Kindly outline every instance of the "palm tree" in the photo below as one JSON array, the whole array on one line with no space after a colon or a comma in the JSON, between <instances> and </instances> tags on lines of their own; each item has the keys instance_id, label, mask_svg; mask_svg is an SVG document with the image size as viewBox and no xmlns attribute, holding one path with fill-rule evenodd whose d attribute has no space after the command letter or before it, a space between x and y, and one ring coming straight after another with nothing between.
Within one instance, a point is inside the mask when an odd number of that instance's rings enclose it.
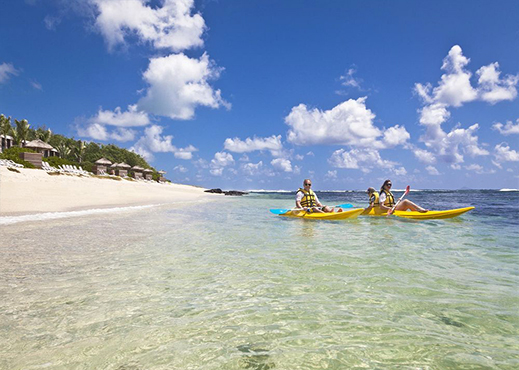
<instances>
[{"instance_id":1,"label":"palm tree","mask_svg":"<svg viewBox=\"0 0 519 370\"><path fill-rule=\"evenodd\" d=\"M86 146L84 141L80 140L76 142L78 143L74 149L74 154L77 159L79 163L82 163L82 160L85 153Z\"/></svg>"},{"instance_id":2,"label":"palm tree","mask_svg":"<svg viewBox=\"0 0 519 370\"><path fill-rule=\"evenodd\" d=\"M29 129L30 125L29 125L27 120L25 119L19 121L15 119L16 129L13 133L14 133L15 140L21 148L26 141L29 133Z\"/></svg>"},{"instance_id":3,"label":"palm tree","mask_svg":"<svg viewBox=\"0 0 519 370\"><path fill-rule=\"evenodd\" d=\"M41 128L41 127L37 129L36 134L37 138L47 143L49 143L50 140L52 136L52 131L49 129L45 129L45 127Z\"/></svg>"},{"instance_id":4,"label":"palm tree","mask_svg":"<svg viewBox=\"0 0 519 370\"><path fill-rule=\"evenodd\" d=\"M1 144L1 148L3 152L7 147L7 136L11 135L12 131L11 121L11 117L5 117L2 113L0 116L0 134L3 135L3 139Z\"/></svg>"},{"instance_id":5,"label":"palm tree","mask_svg":"<svg viewBox=\"0 0 519 370\"><path fill-rule=\"evenodd\" d=\"M67 144L63 141L62 140L56 148L56 149L58 152L60 158L64 158L69 155L71 151Z\"/></svg>"}]
</instances>

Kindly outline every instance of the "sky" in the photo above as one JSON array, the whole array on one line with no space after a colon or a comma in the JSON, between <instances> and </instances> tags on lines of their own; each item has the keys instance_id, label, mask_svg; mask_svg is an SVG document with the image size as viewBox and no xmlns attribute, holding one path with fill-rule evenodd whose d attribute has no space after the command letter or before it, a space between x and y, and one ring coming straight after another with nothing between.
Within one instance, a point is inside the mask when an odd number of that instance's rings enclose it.
<instances>
[{"instance_id":1,"label":"sky","mask_svg":"<svg viewBox=\"0 0 519 370\"><path fill-rule=\"evenodd\" d=\"M115 144L139 153L155 168L165 170L170 181L212 188L250 190L297 190L305 178L311 178L316 190L356 190L380 186L385 179L391 179L398 190L410 185L412 189L519 189L519 2L515 0L489 1L396 1L152 0L19 0L1 2L0 53L0 113L15 119L27 119L32 128L45 125L55 133L103 144Z\"/></svg>"}]
</instances>

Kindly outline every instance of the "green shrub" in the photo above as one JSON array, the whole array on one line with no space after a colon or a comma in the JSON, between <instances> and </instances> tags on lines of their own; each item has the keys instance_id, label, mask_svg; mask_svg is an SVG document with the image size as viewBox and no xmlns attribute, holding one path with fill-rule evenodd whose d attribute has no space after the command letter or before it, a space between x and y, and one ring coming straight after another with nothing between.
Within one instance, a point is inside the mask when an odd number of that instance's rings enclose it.
<instances>
[{"instance_id":1,"label":"green shrub","mask_svg":"<svg viewBox=\"0 0 519 370\"><path fill-rule=\"evenodd\" d=\"M29 162L26 161L21 159L19 155L24 152L35 153L36 153L36 151L26 148L21 148L17 146L15 146L10 148L3 151L3 153L0 153L0 158L2 159L6 159L11 160L17 163L24 165L25 168L35 168L35 166Z\"/></svg>"},{"instance_id":2,"label":"green shrub","mask_svg":"<svg viewBox=\"0 0 519 370\"><path fill-rule=\"evenodd\" d=\"M43 158L44 161L48 162L51 166L56 167L64 165L78 165L74 162L63 158L57 157L46 157L48 158Z\"/></svg>"}]
</instances>

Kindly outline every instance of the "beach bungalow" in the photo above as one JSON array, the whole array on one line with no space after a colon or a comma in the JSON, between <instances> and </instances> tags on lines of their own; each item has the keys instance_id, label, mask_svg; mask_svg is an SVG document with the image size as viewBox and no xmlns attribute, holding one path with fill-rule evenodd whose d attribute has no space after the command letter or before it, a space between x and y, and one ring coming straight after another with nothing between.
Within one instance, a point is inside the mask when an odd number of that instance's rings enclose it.
<instances>
[{"instance_id":1,"label":"beach bungalow","mask_svg":"<svg viewBox=\"0 0 519 370\"><path fill-rule=\"evenodd\" d=\"M116 165L115 172L116 175L122 177L127 177L128 173L128 170L132 167L127 164L123 162Z\"/></svg>"},{"instance_id":2,"label":"beach bungalow","mask_svg":"<svg viewBox=\"0 0 519 370\"><path fill-rule=\"evenodd\" d=\"M93 173L97 175L101 175L106 173L108 168L112 165L112 162L107 159L103 157L95 162L95 164L93 167Z\"/></svg>"},{"instance_id":3,"label":"beach bungalow","mask_svg":"<svg viewBox=\"0 0 519 370\"><path fill-rule=\"evenodd\" d=\"M1 153L5 150L10 148L10 147L14 146L14 138L8 135L4 136L5 135L0 135L1 141L0 149L0 153Z\"/></svg>"},{"instance_id":4,"label":"beach bungalow","mask_svg":"<svg viewBox=\"0 0 519 370\"><path fill-rule=\"evenodd\" d=\"M144 168L136 165L131 168L133 175L134 178L137 179L142 179L144 178L143 174Z\"/></svg>"},{"instance_id":5,"label":"beach bungalow","mask_svg":"<svg viewBox=\"0 0 519 370\"><path fill-rule=\"evenodd\" d=\"M41 153L44 158L45 156L45 158L54 156L56 152L57 153L51 145L39 139L36 139L31 141L24 144L24 147L36 151L37 153Z\"/></svg>"},{"instance_id":6,"label":"beach bungalow","mask_svg":"<svg viewBox=\"0 0 519 370\"><path fill-rule=\"evenodd\" d=\"M152 175L153 171L150 169L144 169L143 172L144 178L147 180L152 180Z\"/></svg>"},{"instance_id":7,"label":"beach bungalow","mask_svg":"<svg viewBox=\"0 0 519 370\"><path fill-rule=\"evenodd\" d=\"M162 171L158 171L159 175L160 175L159 180L159 182L165 182L166 180L166 179L163 175L167 173L166 171L160 170Z\"/></svg>"}]
</instances>

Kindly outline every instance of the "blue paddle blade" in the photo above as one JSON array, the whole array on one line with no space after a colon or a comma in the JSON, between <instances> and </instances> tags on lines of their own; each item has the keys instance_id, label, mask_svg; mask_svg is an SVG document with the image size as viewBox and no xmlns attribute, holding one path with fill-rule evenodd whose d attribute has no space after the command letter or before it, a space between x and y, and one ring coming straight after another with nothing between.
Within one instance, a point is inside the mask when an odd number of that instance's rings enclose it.
<instances>
[{"instance_id":1,"label":"blue paddle blade","mask_svg":"<svg viewBox=\"0 0 519 370\"><path fill-rule=\"evenodd\" d=\"M270 211L271 213L281 215L279 214L284 214L290 211L290 209L270 209Z\"/></svg>"},{"instance_id":2,"label":"blue paddle blade","mask_svg":"<svg viewBox=\"0 0 519 370\"><path fill-rule=\"evenodd\" d=\"M335 206L335 207L346 208L353 208L353 205L351 204L343 204L339 205Z\"/></svg>"}]
</instances>

